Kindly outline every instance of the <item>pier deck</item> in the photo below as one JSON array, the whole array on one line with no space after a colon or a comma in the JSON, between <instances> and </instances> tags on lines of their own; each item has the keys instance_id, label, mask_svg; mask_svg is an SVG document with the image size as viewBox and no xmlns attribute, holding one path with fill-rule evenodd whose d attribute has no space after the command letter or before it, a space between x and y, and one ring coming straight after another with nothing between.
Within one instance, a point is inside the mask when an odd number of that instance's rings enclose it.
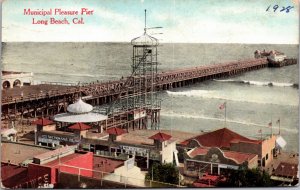
<instances>
[{"instance_id":1,"label":"pier deck","mask_svg":"<svg viewBox=\"0 0 300 190\"><path fill-rule=\"evenodd\" d=\"M71 103L80 95L89 103L94 106L109 103L117 98L120 94L132 91L134 91L134 86L133 77L128 77L119 80L108 82L95 82L78 86L73 86L49 84L44 84L20 87L10 89L2 90L2 119L9 118L12 116L22 116L26 114L34 114L35 117L39 115L47 116L56 114L66 110L67 106ZM257 59L253 59L217 64L201 66L170 71L157 74L155 83L155 90L165 90L179 87L207 80L218 78L228 77L249 71L263 68L269 66L268 58L259 58Z\"/></svg>"}]
</instances>

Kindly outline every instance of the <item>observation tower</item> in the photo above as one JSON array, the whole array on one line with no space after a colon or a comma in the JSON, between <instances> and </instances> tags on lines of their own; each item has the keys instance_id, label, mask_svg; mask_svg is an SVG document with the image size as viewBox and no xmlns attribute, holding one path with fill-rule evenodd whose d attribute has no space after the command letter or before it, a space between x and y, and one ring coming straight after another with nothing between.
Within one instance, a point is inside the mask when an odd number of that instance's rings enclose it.
<instances>
[{"instance_id":1,"label":"observation tower","mask_svg":"<svg viewBox=\"0 0 300 190\"><path fill-rule=\"evenodd\" d=\"M144 34L131 40L131 43L133 47L132 66L132 78L133 86L128 97L132 105L135 110L146 110L148 121L150 118L151 129L159 129L160 115L160 110L161 108L160 101L157 96L156 88L158 67L158 50L159 40L151 36L147 33L147 29L148 30L154 29L162 27L151 27L147 28L146 21L146 9L145 12L145 25L144 30Z\"/></svg>"}]
</instances>

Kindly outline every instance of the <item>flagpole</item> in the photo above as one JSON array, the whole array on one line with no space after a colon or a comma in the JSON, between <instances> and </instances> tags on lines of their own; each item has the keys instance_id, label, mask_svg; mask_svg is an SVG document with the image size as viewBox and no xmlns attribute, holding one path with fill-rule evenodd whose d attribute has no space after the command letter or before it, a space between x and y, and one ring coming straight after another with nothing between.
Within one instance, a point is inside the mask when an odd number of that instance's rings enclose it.
<instances>
[{"instance_id":1,"label":"flagpole","mask_svg":"<svg viewBox=\"0 0 300 190\"><path fill-rule=\"evenodd\" d=\"M279 126L279 136L280 134L280 117L277 121Z\"/></svg>"},{"instance_id":2,"label":"flagpole","mask_svg":"<svg viewBox=\"0 0 300 190\"><path fill-rule=\"evenodd\" d=\"M227 118L226 113L227 109L226 111L227 107L227 104L226 106L227 102L225 102L219 106L219 109L222 110L224 109L224 127L226 127L226 118L227 120L226 116Z\"/></svg>"},{"instance_id":3,"label":"flagpole","mask_svg":"<svg viewBox=\"0 0 300 190\"><path fill-rule=\"evenodd\" d=\"M271 138L273 134L272 130L273 126L272 117L271 120Z\"/></svg>"},{"instance_id":4,"label":"flagpole","mask_svg":"<svg viewBox=\"0 0 300 190\"><path fill-rule=\"evenodd\" d=\"M225 112L225 128L226 126L226 114L227 102L224 103L225 105L224 109L225 108L224 110Z\"/></svg>"},{"instance_id":5,"label":"flagpole","mask_svg":"<svg viewBox=\"0 0 300 190\"><path fill-rule=\"evenodd\" d=\"M262 139L262 125L261 127L261 141Z\"/></svg>"}]
</instances>

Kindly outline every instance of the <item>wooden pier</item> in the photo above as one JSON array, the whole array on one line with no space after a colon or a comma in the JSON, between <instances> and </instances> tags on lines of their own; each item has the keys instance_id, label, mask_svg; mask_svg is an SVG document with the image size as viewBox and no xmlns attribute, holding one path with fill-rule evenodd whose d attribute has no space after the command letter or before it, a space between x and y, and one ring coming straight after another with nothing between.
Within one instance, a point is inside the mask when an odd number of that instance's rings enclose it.
<instances>
[{"instance_id":1,"label":"wooden pier","mask_svg":"<svg viewBox=\"0 0 300 190\"><path fill-rule=\"evenodd\" d=\"M51 116L58 113L65 112L68 105L72 103L81 95L85 101L95 106L109 103L120 97L120 94L124 95L134 92L133 77L127 77L120 80L102 83L96 82L78 86L79 85L69 86L71 85L46 84L18 87L15 88L2 90L2 120L18 117L22 118L24 117ZM157 91L180 87L211 79L228 77L240 74L246 72L270 66L267 58L259 58L257 59L253 59L202 66L201 66L164 72L157 74L156 79L154 83ZM291 62L295 64L296 60Z\"/></svg>"}]
</instances>

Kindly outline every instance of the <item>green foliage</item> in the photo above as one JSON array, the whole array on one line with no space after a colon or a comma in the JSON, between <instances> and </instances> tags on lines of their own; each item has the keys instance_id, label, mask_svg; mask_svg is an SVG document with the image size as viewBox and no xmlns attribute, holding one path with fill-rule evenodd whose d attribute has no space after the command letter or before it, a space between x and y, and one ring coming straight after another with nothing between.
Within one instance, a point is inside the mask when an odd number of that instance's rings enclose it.
<instances>
[{"instance_id":1,"label":"green foliage","mask_svg":"<svg viewBox=\"0 0 300 190\"><path fill-rule=\"evenodd\" d=\"M179 178L179 171L175 166L174 164L170 163L167 164L153 163L152 168L149 168L149 170L146 176L146 180L152 180L152 170L153 172L153 180L156 181L168 183L174 184L178 184Z\"/></svg>"},{"instance_id":2,"label":"green foliage","mask_svg":"<svg viewBox=\"0 0 300 190\"><path fill-rule=\"evenodd\" d=\"M274 186L274 185L270 179L270 175L266 172L264 171L260 171L258 168L254 169L249 169L241 168L238 170L233 170L228 174L227 179L225 182L217 184L219 185L217 186L230 187L267 187Z\"/></svg>"}]
</instances>

